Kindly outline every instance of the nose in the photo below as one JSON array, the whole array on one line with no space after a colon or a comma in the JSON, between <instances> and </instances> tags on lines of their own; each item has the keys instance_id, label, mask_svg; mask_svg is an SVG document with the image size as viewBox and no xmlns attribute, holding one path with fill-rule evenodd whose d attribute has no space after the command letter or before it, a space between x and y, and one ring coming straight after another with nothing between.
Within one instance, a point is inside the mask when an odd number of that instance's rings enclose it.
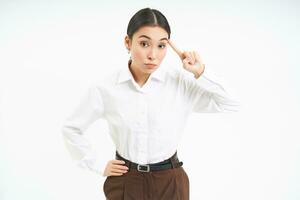
<instances>
[{"instance_id":1,"label":"nose","mask_svg":"<svg viewBox=\"0 0 300 200\"><path fill-rule=\"evenodd\" d=\"M148 51L147 57L149 60L153 60L156 59L156 52L154 48L150 48L149 53Z\"/></svg>"}]
</instances>

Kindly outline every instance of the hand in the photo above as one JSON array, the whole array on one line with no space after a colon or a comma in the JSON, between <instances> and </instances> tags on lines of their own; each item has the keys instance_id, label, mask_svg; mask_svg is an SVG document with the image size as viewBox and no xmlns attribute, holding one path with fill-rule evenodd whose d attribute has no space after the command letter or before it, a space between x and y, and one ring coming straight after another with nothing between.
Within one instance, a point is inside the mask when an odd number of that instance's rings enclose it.
<instances>
[{"instance_id":1,"label":"hand","mask_svg":"<svg viewBox=\"0 0 300 200\"><path fill-rule=\"evenodd\" d=\"M183 63L183 67L188 71L194 74L195 78L197 78L204 72L205 66L199 54L195 51L185 51L183 52L178 49L174 44L174 43L169 40L168 41L169 45L171 46L174 51L178 54Z\"/></svg>"},{"instance_id":2,"label":"hand","mask_svg":"<svg viewBox=\"0 0 300 200\"><path fill-rule=\"evenodd\" d=\"M103 174L103 176L119 176L123 175L123 174L128 172L128 167L124 165L125 163L125 161L121 160L110 160L107 164L105 170Z\"/></svg>"}]
</instances>

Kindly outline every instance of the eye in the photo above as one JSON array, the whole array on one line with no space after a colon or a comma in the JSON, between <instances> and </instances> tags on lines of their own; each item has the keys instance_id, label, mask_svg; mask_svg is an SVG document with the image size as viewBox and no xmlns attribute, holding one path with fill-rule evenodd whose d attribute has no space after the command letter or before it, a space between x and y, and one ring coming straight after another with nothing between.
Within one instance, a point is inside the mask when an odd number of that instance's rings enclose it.
<instances>
[{"instance_id":1,"label":"eye","mask_svg":"<svg viewBox=\"0 0 300 200\"><path fill-rule=\"evenodd\" d=\"M142 47L146 47L149 46L149 43L145 41L141 41L143 42L140 42L140 44Z\"/></svg>"},{"instance_id":2,"label":"eye","mask_svg":"<svg viewBox=\"0 0 300 200\"><path fill-rule=\"evenodd\" d=\"M163 49L167 46L165 44L161 44L160 43L159 48Z\"/></svg>"}]
</instances>

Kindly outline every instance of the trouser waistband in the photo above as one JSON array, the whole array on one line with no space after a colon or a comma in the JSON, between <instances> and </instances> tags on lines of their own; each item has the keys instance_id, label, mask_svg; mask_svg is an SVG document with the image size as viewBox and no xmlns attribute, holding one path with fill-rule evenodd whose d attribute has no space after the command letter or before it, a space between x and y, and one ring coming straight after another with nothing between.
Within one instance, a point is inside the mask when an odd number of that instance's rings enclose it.
<instances>
[{"instance_id":1,"label":"trouser waistband","mask_svg":"<svg viewBox=\"0 0 300 200\"><path fill-rule=\"evenodd\" d=\"M143 172L158 171L168 169L175 168L179 167L183 165L183 162L180 162L177 155L177 150L170 158L160 162L148 164L140 164L132 162L131 161L124 158L116 151L116 159L125 161L125 165L130 169L128 170L134 169Z\"/></svg>"}]
</instances>

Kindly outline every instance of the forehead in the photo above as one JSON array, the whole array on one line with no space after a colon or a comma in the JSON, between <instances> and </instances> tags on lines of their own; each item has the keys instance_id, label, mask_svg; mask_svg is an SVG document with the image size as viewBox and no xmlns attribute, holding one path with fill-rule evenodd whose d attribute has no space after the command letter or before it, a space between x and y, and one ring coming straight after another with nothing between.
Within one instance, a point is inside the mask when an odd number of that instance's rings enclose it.
<instances>
[{"instance_id":1,"label":"forehead","mask_svg":"<svg viewBox=\"0 0 300 200\"><path fill-rule=\"evenodd\" d=\"M154 26L143 26L145 27L141 27L134 35L133 38L136 39L148 39L156 41L163 40L161 41L166 41L168 37L168 33L162 28L157 26L153 27Z\"/></svg>"}]
</instances>

